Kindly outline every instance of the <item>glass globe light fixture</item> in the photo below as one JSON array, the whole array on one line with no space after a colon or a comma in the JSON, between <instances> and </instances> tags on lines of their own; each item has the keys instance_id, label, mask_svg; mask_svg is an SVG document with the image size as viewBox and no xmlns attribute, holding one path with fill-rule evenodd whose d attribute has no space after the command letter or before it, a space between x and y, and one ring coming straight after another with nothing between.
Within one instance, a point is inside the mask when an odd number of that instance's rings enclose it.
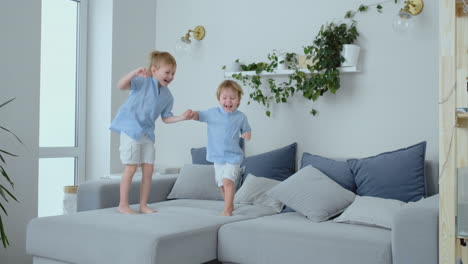
<instances>
[{"instance_id":1,"label":"glass globe light fixture","mask_svg":"<svg viewBox=\"0 0 468 264\"><path fill-rule=\"evenodd\" d=\"M422 12L424 4L423 5L423 0L408 0L406 1L405 2L405 6L400 10L395 18L394 17L393 23L393 27L395 31L400 32L404 32L411 28L414 21L414 16L415 16Z\"/></svg>"},{"instance_id":2,"label":"glass globe light fixture","mask_svg":"<svg viewBox=\"0 0 468 264\"><path fill-rule=\"evenodd\" d=\"M393 27L396 32L398 32L402 33L407 31L409 30L412 24L413 15L410 13L406 11L402 10L395 17L393 21Z\"/></svg>"},{"instance_id":3,"label":"glass globe light fixture","mask_svg":"<svg viewBox=\"0 0 468 264\"><path fill-rule=\"evenodd\" d=\"M187 33L186 35L177 40L175 48L176 52L176 54L183 56L185 56L190 52L191 46L191 42L189 34Z\"/></svg>"}]
</instances>

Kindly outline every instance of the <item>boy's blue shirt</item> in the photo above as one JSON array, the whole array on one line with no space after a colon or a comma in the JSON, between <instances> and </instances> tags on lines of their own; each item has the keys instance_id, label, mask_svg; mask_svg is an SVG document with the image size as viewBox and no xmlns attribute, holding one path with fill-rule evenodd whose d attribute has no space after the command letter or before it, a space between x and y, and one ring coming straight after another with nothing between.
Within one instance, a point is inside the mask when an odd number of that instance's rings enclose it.
<instances>
[{"instance_id":1,"label":"boy's blue shirt","mask_svg":"<svg viewBox=\"0 0 468 264\"><path fill-rule=\"evenodd\" d=\"M151 76L147 77L136 76L131 81L129 96L120 108L117 114L111 124L110 129L118 133L123 132L132 138L138 141L145 133L154 143L155 139L154 129L155 131L155 121L159 116L166 117L173 116L172 110L173 104L173 96L167 87L161 86L158 90L158 81Z\"/></svg>"},{"instance_id":2,"label":"boy's blue shirt","mask_svg":"<svg viewBox=\"0 0 468 264\"><path fill-rule=\"evenodd\" d=\"M216 163L223 163L240 164L242 161L244 156L243 151L239 145L240 135L246 132L250 132L251 128L248 122L246 115L237 110L231 113L227 113L222 107L216 107L203 111L199 111L199 121L208 123L207 136L207 160Z\"/></svg>"}]
</instances>

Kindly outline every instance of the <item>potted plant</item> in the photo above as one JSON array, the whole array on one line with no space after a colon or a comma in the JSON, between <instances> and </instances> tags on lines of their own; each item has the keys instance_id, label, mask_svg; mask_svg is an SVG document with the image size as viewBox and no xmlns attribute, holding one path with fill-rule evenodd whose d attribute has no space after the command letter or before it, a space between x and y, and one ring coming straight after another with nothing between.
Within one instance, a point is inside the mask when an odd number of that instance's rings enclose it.
<instances>
[{"instance_id":1,"label":"potted plant","mask_svg":"<svg viewBox=\"0 0 468 264\"><path fill-rule=\"evenodd\" d=\"M322 25L311 45L304 47L304 54L305 58L301 58L301 61L311 60L311 63L302 64L307 70L302 69L298 66L296 53L287 53L284 60L279 60L278 55L274 52L268 55L268 61L243 65L241 63L241 69L246 70L255 71L255 75L246 75L241 72L233 74L232 78L243 82L244 85L249 85L252 89L249 95L250 99L266 106L266 115L271 116L269 109L270 103L286 103L289 97L294 95L297 92L301 92L304 97L310 100L315 101L329 91L335 94L340 87L340 73L339 68L346 59L342 56L343 45L353 44L359 35L357 28L357 23L354 16L358 13L367 11L371 6L375 6L379 14L382 10L381 4L387 1L370 5L360 5L357 10L346 12L345 16L346 22L340 23L333 22ZM288 80L277 83L275 79L271 78L267 78L268 89L262 89L262 80L261 76L262 72L272 72L277 68L279 64L284 64L293 71ZM313 116L317 114L317 110L312 108L310 112ZM292 59L296 62L291 63ZM283 69L287 67L278 67Z\"/></svg>"},{"instance_id":2,"label":"potted plant","mask_svg":"<svg viewBox=\"0 0 468 264\"><path fill-rule=\"evenodd\" d=\"M8 215L4 205L9 202L9 198L14 199L12 200L18 201L16 198L7 188L8 184L13 190L14 184L6 170L6 164L5 155L14 157L18 156L7 151L0 146L0 171L2 178L6 181L7 185L6 187L0 180L0 207L6 217ZM9 245L9 242L5 230L2 219L2 212L0 212L0 235L4 249ZM23 143L15 134L5 127L0 124L0 130L4 131L14 136L14 137L18 142ZM0 104L0 108L1 108L9 103L14 100L14 98L9 100L4 103Z\"/></svg>"}]
</instances>

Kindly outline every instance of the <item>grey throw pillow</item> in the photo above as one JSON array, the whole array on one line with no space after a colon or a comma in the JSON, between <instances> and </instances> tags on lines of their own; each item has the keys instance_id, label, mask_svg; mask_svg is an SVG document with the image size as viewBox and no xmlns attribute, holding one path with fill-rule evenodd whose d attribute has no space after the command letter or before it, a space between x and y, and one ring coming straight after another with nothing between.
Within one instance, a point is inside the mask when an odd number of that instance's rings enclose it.
<instances>
[{"instance_id":1,"label":"grey throw pillow","mask_svg":"<svg viewBox=\"0 0 468 264\"><path fill-rule=\"evenodd\" d=\"M167 197L167 199L189 199L212 200L223 200L220 190L215 181L214 165L185 164L181 170L171 191Z\"/></svg>"},{"instance_id":2,"label":"grey throw pillow","mask_svg":"<svg viewBox=\"0 0 468 264\"><path fill-rule=\"evenodd\" d=\"M332 221L339 222L350 223L355 224L359 224L382 227L392 229L394 216L407 204L398 200L390 199L386 199L368 196L356 196L356 198L352 204L338 217Z\"/></svg>"},{"instance_id":3,"label":"grey throw pillow","mask_svg":"<svg viewBox=\"0 0 468 264\"><path fill-rule=\"evenodd\" d=\"M281 212L284 206L280 201L273 198L267 195L265 193L280 183L280 181L275 180L262 177L257 177L251 174L249 174L245 181L235 195L234 203L243 204L250 204L264 206L272 208L276 212Z\"/></svg>"},{"instance_id":4,"label":"grey throw pillow","mask_svg":"<svg viewBox=\"0 0 468 264\"><path fill-rule=\"evenodd\" d=\"M344 188L329 178L319 170L311 166L306 166L290 177L269 191L267 195L279 200L287 206L304 215L311 220L315 222L319 222L324 221L342 212L348 206L352 203L356 195L352 192Z\"/></svg>"},{"instance_id":5,"label":"grey throw pillow","mask_svg":"<svg viewBox=\"0 0 468 264\"><path fill-rule=\"evenodd\" d=\"M336 160L323 157L318 155L314 155L309 153L304 152L301 161L301 168L305 167L310 165L316 168L322 172L330 178L345 188L353 192L357 191L356 190L356 186L352 172L347 163L346 160Z\"/></svg>"}]
</instances>

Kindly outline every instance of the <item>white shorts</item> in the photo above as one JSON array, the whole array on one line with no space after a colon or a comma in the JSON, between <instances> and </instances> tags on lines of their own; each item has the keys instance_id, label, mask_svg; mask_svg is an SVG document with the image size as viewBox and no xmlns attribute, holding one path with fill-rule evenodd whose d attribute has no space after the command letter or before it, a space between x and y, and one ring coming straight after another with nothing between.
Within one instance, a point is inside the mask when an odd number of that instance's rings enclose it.
<instances>
[{"instance_id":1,"label":"white shorts","mask_svg":"<svg viewBox=\"0 0 468 264\"><path fill-rule=\"evenodd\" d=\"M120 153L120 157L122 164L133 164L139 165L143 163L150 164L154 164L155 158L155 149L154 144L149 137L145 135L138 140L135 140L126 134L122 132L120 135L120 148L119 146Z\"/></svg>"},{"instance_id":2,"label":"white shorts","mask_svg":"<svg viewBox=\"0 0 468 264\"><path fill-rule=\"evenodd\" d=\"M235 186L237 185L237 182L241 173L240 165L238 164L231 164L227 163L223 164L216 163L214 164L215 174L215 179L218 186L219 187L223 186L223 179L226 178L234 182Z\"/></svg>"}]
</instances>

